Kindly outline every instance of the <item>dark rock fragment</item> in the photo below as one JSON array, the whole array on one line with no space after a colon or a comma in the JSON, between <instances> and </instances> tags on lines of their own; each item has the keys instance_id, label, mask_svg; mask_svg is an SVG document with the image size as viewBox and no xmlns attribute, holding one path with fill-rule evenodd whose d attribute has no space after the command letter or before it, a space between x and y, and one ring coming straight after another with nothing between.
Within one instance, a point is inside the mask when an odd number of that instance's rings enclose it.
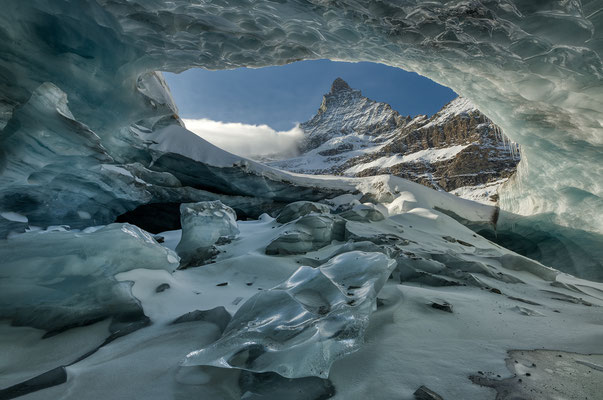
<instances>
[{"instance_id":1,"label":"dark rock fragment","mask_svg":"<svg viewBox=\"0 0 603 400\"><path fill-rule=\"evenodd\" d=\"M431 306L432 308L447 312L452 313L453 313L453 309L452 305L446 302L441 303L433 302L432 301Z\"/></svg>"},{"instance_id":2,"label":"dark rock fragment","mask_svg":"<svg viewBox=\"0 0 603 400\"><path fill-rule=\"evenodd\" d=\"M167 283L163 283L159 285L158 285L155 290L156 293L160 293L165 291L166 290L170 288L170 285Z\"/></svg>"},{"instance_id":3,"label":"dark rock fragment","mask_svg":"<svg viewBox=\"0 0 603 400\"><path fill-rule=\"evenodd\" d=\"M283 377L275 373L270 372L262 373L255 373L247 371L242 371L239 380L240 391L245 394L245 400L279 400L283 399L292 400L325 400L333 397L336 393L335 388L330 380L316 377L309 377L293 379Z\"/></svg>"},{"instance_id":4,"label":"dark rock fragment","mask_svg":"<svg viewBox=\"0 0 603 400\"><path fill-rule=\"evenodd\" d=\"M188 313L182 315L172 322L172 324L175 324L193 322L199 321L212 323L218 326L222 333L230 321L232 317L226 310L223 306L220 306L209 310L195 310Z\"/></svg>"},{"instance_id":5,"label":"dark rock fragment","mask_svg":"<svg viewBox=\"0 0 603 400\"><path fill-rule=\"evenodd\" d=\"M414 396L416 400L443 400L443 398L435 392L431 390L425 386L422 386L414 392Z\"/></svg>"}]
</instances>

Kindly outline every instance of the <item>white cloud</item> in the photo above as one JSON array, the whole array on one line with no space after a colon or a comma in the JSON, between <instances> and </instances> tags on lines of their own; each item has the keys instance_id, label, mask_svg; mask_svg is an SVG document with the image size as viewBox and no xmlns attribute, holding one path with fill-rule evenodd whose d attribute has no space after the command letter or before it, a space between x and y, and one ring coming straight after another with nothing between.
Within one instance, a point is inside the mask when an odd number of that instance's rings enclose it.
<instances>
[{"instance_id":1,"label":"white cloud","mask_svg":"<svg viewBox=\"0 0 603 400\"><path fill-rule=\"evenodd\" d=\"M273 159L283 159L297 155L297 145L303 137L304 132L297 126L288 131L277 131L266 125L249 125L241 123L227 123L205 119L183 119L186 128L211 143L225 150L243 157L254 159L268 158Z\"/></svg>"}]
</instances>

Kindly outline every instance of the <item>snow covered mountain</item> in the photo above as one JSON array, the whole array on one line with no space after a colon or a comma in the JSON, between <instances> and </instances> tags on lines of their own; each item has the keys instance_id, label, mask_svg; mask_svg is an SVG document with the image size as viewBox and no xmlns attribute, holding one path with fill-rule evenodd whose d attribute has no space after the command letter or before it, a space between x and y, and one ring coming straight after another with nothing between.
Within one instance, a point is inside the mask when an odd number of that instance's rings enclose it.
<instances>
[{"instance_id":1,"label":"snow covered mountain","mask_svg":"<svg viewBox=\"0 0 603 400\"><path fill-rule=\"evenodd\" d=\"M330 92L325 95L316 115L310 120L300 125L307 135L300 146L300 157L269 163L275 167L299 173L314 174L329 174L351 176L372 176L382 174L391 174L411 180L439 190L449 191L462 197L485 202L497 202L496 190L515 172L519 159L519 153L516 145L507 139L496 125L478 110L469 100L459 97L447 104L437 113L430 118L424 115L413 117L401 115L388 104L377 102L363 96L360 90L353 89L340 77L333 82Z\"/></svg>"}]
</instances>

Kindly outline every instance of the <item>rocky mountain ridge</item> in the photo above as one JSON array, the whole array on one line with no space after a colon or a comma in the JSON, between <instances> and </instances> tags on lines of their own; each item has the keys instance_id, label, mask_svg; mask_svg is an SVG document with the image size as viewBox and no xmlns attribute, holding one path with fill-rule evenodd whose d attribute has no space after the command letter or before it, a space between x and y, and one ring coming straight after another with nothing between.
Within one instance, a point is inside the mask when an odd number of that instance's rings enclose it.
<instances>
[{"instance_id":1,"label":"rocky mountain ridge","mask_svg":"<svg viewBox=\"0 0 603 400\"><path fill-rule=\"evenodd\" d=\"M330 92L325 94L316 115L308 121L299 125L307 135L299 146L300 156L290 159L269 163L275 167L299 173L356 176L372 176L382 174L390 174L414 181L436 189L452 192L459 196L490 203L497 201L496 189L515 173L520 158L518 147L507 139L496 125L483 114L467 99L460 97L456 98L431 117L420 115L413 117L401 115L388 104L372 100L362 95L361 91L350 87L343 79L338 78L333 82Z\"/></svg>"}]
</instances>

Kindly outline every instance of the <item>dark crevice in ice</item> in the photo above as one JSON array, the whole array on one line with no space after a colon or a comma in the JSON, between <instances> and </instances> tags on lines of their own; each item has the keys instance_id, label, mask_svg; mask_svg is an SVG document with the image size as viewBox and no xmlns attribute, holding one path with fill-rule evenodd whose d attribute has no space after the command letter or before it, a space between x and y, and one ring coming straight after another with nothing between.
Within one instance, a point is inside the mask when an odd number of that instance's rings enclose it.
<instances>
[{"instance_id":1,"label":"dark crevice in ice","mask_svg":"<svg viewBox=\"0 0 603 400\"><path fill-rule=\"evenodd\" d=\"M161 232L181 229L179 210L180 203L174 202L168 202L164 203L156 203L144 204L137 207L118 216L114 221L120 223L129 223L135 225L148 232L157 234Z\"/></svg>"},{"instance_id":2,"label":"dark crevice in ice","mask_svg":"<svg viewBox=\"0 0 603 400\"><path fill-rule=\"evenodd\" d=\"M171 324L176 324L192 322L197 322L199 321L212 323L218 327L221 333L223 332L230 321L231 321L232 317L226 310L223 306L221 306L208 310L195 310L182 315L174 320Z\"/></svg>"},{"instance_id":3,"label":"dark crevice in ice","mask_svg":"<svg viewBox=\"0 0 603 400\"><path fill-rule=\"evenodd\" d=\"M496 224L491 224L466 220L453 212L435 207L437 210L451 217L483 237L511 251L539 262L545 265L584 279L603 282L603 249L600 245L603 241L603 235L562 226L553 223L547 215L519 216L501 211L496 220Z\"/></svg>"},{"instance_id":4,"label":"dark crevice in ice","mask_svg":"<svg viewBox=\"0 0 603 400\"><path fill-rule=\"evenodd\" d=\"M83 354L70 363L65 365L59 366L37 376L15 385L0 390L0 400L7 400L12 399L65 383L67 379L66 367L77 363L97 352L99 349L119 338L134 332L151 324L150 318L144 316L134 321L128 321L126 316L115 316L112 321L109 330L111 333L99 346ZM60 331L47 333L44 338L53 336L69 328L65 328Z\"/></svg>"},{"instance_id":5,"label":"dark crevice in ice","mask_svg":"<svg viewBox=\"0 0 603 400\"><path fill-rule=\"evenodd\" d=\"M162 232L181 229L180 212L180 202L166 202L164 203L154 203L144 204L137 207L118 216L115 221L119 223L129 223L135 225L148 232L155 234ZM256 218L264 212L273 213L284 206L279 203L267 201L263 206L259 205L254 209L243 205L239 207L231 207L235 210L238 219ZM181 202L186 203L187 201Z\"/></svg>"},{"instance_id":6,"label":"dark crevice in ice","mask_svg":"<svg viewBox=\"0 0 603 400\"><path fill-rule=\"evenodd\" d=\"M246 400L275 400L279 399L296 400L324 400L332 398L336 393L335 388L330 380L316 377L310 377L293 379L285 378L278 374L273 372L259 373L255 373L248 371L242 371L239 380L239 384L241 392Z\"/></svg>"},{"instance_id":7,"label":"dark crevice in ice","mask_svg":"<svg viewBox=\"0 0 603 400\"><path fill-rule=\"evenodd\" d=\"M154 234L162 232L181 229L182 227L180 219L180 204L190 202L196 202L196 200L190 200L186 198L182 198L180 202L160 202L143 204L118 216L114 222L123 223L129 223L137 226L144 230ZM277 214L286 204L267 199L255 198L243 196L230 196L217 193L215 197L220 199L223 203L233 208L237 215L237 218L244 220L250 218L257 219L262 213Z\"/></svg>"},{"instance_id":8,"label":"dark crevice in ice","mask_svg":"<svg viewBox=\"0 0 603 400\"><path fill-rule=\"evenodd\" d=\"M7 400L16 398L21 396L64 383L67 381L67 374L65 370L65 366L60 366L21 383L17 384L5 389L0 390L0 400Z\"/></svg>"}]
</instances>

